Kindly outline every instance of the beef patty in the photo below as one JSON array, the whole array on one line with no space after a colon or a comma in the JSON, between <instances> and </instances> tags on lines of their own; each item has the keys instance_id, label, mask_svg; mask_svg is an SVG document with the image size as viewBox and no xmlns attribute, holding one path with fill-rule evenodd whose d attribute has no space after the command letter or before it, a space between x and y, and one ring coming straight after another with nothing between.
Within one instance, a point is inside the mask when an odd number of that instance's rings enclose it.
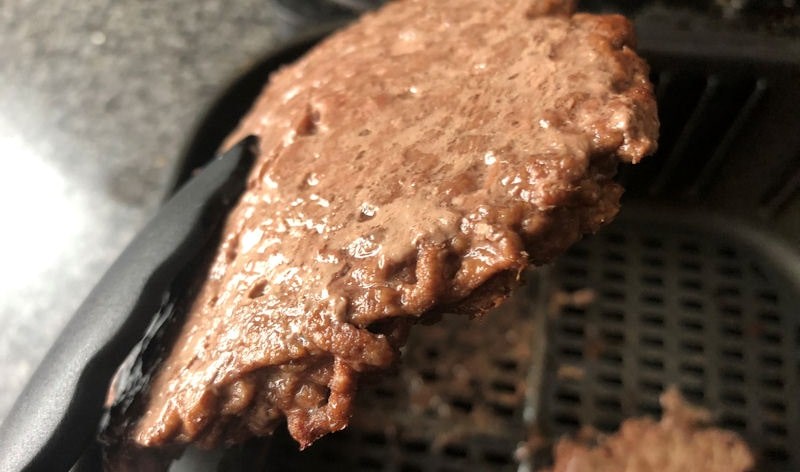
<instances>
[{"instance_id":1,"label":"beef patty","mask_svg":"<svg viewBox=\"0 0 800 472\"><path fill-rule=\"evenodd\" d=\"M616 215L622 188L612 181L619 161L636 162L655 149L658 123L647 65L633 52L634 32L625 17L573 14L570 2L506 0L408 0L392 3L326 39L296 63L277 71L228 144L250 134L259 137L259 158L249 178L247 190L227 220L221 244L176 340L144 394L141 415L126 433L128 441L143 448L196 443L209 447L270 433L286 418L291 435L304 447L325 434L346 428L359 373L388 368L397 358L408 326L423 315L446 311L479 315L501 302L528 265L548 262L585 234L593 232Z\"/></svg>"},{"instance_id":2,"label":"beef patty","mask_svg":"<svg viewBox=\"0 0 800 472\"><path fill-rule=\"evenodd\" d=\"M677 389L672 388L662 395L661 402L664 412L662 419L657 422L649 418L630 419L622 423L619 432L608 437L591 431L584 431L582 438L561 440L555 447L555 464L551 472L575 472L636 471L669 472L699 471L710 472L745 472L751 470L755 463L753 455L743 440L733 432L709 427L710 412L686 404Z\"/></svg>"}]
</instances>

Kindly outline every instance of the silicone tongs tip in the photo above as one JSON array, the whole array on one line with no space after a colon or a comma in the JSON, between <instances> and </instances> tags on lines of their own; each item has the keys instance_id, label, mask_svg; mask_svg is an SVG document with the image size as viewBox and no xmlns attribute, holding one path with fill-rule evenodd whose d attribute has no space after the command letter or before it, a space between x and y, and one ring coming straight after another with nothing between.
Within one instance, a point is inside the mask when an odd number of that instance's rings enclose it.
<instances>
[{"instance_id":1,"label":"silicone tongs tip","mask_svg":"<svg viewBox=\"0 0 800 472\"><path fill-rule=\"evenodd\" d=\"M143 335L175 277L207 244L246 186L246 177L256 157L256 137L248 137L214 160L190 180L165 204L115 261L73 316L34 374L0 428L0 471L32 470L36 471L69 470L89 446L93 446L109 383L120 364Z\"/></svg>"}]
</instances>

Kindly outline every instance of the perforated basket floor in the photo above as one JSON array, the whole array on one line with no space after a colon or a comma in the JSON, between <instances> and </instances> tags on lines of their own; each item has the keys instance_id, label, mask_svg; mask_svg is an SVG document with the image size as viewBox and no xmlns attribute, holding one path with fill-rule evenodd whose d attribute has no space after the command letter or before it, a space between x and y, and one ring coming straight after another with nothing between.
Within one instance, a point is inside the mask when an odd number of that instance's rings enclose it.
<instances>
[{"instance_id":1,"label":"perforated basket floor","mask_svg":"<svg viewBox=\"0 0 800 472\"><path fill-rule=\"evenodd\" d=\"M590 287L596 300L583 306L561 304L548 316L548 361L540 395L538 423L544 436L553 437L574 432L582 424L590 424L607 431L615 430L623 418L642 414L660 415L658 396L668 385L677 385L688 400L711 410L718 425L740 432L760 456L759 470L778 471L800 470L800 352L800 313L797 302L798 287L790 282L798 261L789 257L780 261L768 240L750 238L731 222L723 220L696 220L682 227L680 215L662 215L662 222L640 216L623 220L575 248L554 268L550 286L569 292Z\"/></svg>"},{"instance_id":2,"label":"perforated basket floor","mask_svg":"<svg viewBox=\"0 0 800 472\"><path fill-rule=\"evenodd\" d=\"M800 318L797 305L798 287L791 284L791 274L778 266L775 250L768 254L757 251L764 241L739 234L734 226L708 228L725 221L679 224L674 216L665 215L670 224L627 217L577 246L554 267L532 273L529 284L510 304L478 321L450 315L437 325L418 327L412 335L400 371L362 389L350 428L324 439L300 454L291 439L280 434L272 443L268 470L364 470L387 471L535 470L547 463L547 454L533 454L523 446L535 437L547 443L586 424L611 432L628 416L659 415L658 395L669 385L677 385L688 399L711 410L719 425L741 433L760 456L759 471L800 471L800 426Z\"/></svg>"}]
</instances>

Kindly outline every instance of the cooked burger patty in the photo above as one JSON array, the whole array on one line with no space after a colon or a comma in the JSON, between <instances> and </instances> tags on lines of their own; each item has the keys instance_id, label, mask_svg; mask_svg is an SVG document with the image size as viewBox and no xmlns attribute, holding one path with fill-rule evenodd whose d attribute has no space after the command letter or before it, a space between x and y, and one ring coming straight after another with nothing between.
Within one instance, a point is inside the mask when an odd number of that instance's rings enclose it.
<instances>
[{"instance_id":1,"label":"cooked burger patty","mask_svg":"<svg viewBox=\"0 0 800 472\"><path fill-rule=\"evenodd\" d=\"M259 138L259 157L240 202L228 218L221 243L178 337L144 394L142 412L126 433L129 442L145 448L196 443L209 447L270 433L286 418L291 435L304 447L325 434L346 428L359 373L387 368L395 361L409 325L423 316L446 311L480 315L503 300L527 266L549 262L586 233L594 232L616 215L622 188L611 180L620 161L635 163L655 149L658 123L647 66L633 51L634 33L624 17L572 14L570 2L506 0L407 0L392 3L325 40L300 60L275 74L228 144L252 134Z\"/></svg>"}]
</instances>

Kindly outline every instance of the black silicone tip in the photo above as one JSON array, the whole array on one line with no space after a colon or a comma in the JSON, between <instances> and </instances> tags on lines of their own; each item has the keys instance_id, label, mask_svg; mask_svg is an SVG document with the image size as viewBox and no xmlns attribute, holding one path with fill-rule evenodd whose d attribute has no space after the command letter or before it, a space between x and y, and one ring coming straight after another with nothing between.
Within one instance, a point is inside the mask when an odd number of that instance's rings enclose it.
<instances>
[{"instance_id":1,"label":"black silicone tip","mask_svg":"<svg viewBox=\"0 0 800 472\"><path fill-rule=\"evenodd\" d=\"M0 471L32 470L37 471L69 470L87 446L93 443L109 383L117 368L144 333L173 279L215 233L216 229L245 187L246 177L254 159L254 138L248 138L211 163L170 199L121 254L76 312L37 370L0 428Z\"/></svg>"}]
</instances>

